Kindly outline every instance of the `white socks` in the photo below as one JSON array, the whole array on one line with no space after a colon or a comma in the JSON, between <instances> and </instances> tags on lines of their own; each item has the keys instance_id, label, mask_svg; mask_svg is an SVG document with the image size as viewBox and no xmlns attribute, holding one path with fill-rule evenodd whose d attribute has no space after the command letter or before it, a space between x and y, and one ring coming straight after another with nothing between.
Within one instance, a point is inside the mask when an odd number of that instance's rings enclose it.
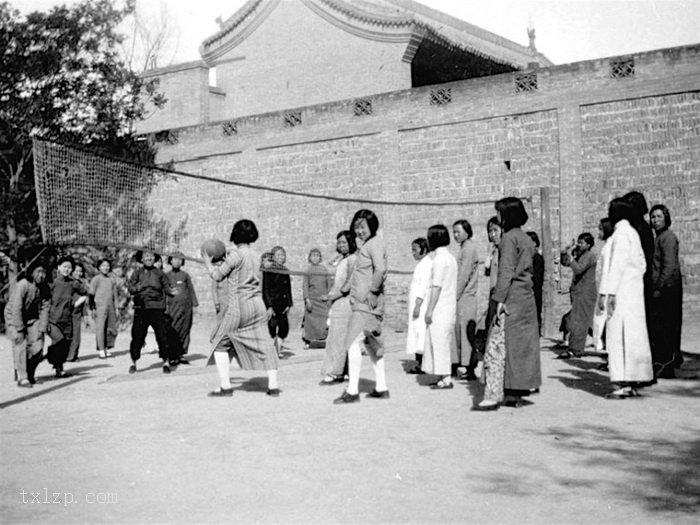
<instances>
[{"instance_id":1,"label":"white socks","mask_svg":"<svg viewBox=\"0 0 700 525\"><path fill-rule=\"evenodd\" d=\"M214 351L215 362L219 376L222 389L231 389L232 387L230 380L230 362L228 352L222 351Z\"/></svg>"}]
</instances>

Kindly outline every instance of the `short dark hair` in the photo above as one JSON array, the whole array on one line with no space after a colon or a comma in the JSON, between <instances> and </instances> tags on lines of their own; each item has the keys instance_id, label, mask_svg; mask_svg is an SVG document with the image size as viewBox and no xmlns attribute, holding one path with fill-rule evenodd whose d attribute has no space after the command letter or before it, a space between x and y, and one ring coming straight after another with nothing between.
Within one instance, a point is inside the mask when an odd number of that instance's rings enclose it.
<instances>
[{"instance_id":1,"label":"short dark hair","mask_svg":"<svg viewBox=\"0 0 700 525\"><path fill-rule=\"evenodd\" d=\"M307 259L308 262L311 262L311 255L315 253L317 253L321 259L322 261L322 254L320 249L318 248L312 248L309 253Z\"/></svg>"},{"instance_id":2,"label":"short dark hair","mask_svg":"<svg viewBox=\"0 0 700 525\"><path fill-rule=\"evenodd\" d=\"M259 239L259 234L255 224L253 221L246 219L242 219L235 223L232 229L230 237L230 241L237 245L240 244L250 244L255 242Z\"/></svg>"},{"instance_id":3,"label":"short dark hair","mask_svg":"<svg viewBox=\"0 0 700 525\"><path fill-rule=\"evenodd\" d=\"M379 228L379 221L376 215L371 210L365 209L359 209L354 215L350 225L350 230L354 232L355 223L359 220L362 219L366 220L371 233L370 238L375 236L377 231Z\"/></svg>"},{"instance_id":4,"label":"short dark hair","mask_svg":"<svg viewBox=\"0 0 700 525\"><path fill-rule=\"evenodd\" d=\"M633 219L636 215L632 206L629 201L622 198L614 198L609 205L609 217L613 226L614 226L621 220L625 219L631 223Z\"/></svg>"},{"instance_id":5,"label":"short dark hair","mask_svg":"<svg viewBox=\"0 0 700 525\"><path fill-rule=\"evenodd\" d=\"M499 221L497 216L493 216L488 220L486 228L487 230L487 235L489 228L493 225L497 226L501 229L501 225Z\"/></svg>"},{"instance_id":6,"label":"short dark hair","mask_svg":"<svg viewBox=\"0 0 700 525\"><path fill-rule=\"evenodd\" d=\"M501 219L501 227L506 232L514 228L524 225L528 219L528 215L522 202L522 200L516 197L507 197L502 199L501 199L495 203L495 209L500 213Z\"/></svg>"},{"instance_id":7,"label":"short dark hair","mask_svg":"<svg viewBox=\"0 0 700 525\"><path fill-rule=\"evenodd\" d=\"M664 216L665 224L666 229L670 227L672 222L669 210L664 204L657 204L652 207L650 211L650 215L656 210L661 210Z\"/></svg>"},{"instance_id":8,"label":"short dark hair","mask_svg":"<svg viewBox=\"0 0 700 525\"><path fill-rule=\"evenodd\" d=\"M458 220L453 223L453 227L459 225L460 225L467 235L467 239L471 239L473 235L473 231L471 226L469 222L465 219L462 219Z\"/></svg>"},{"instance_id":9,"label":"short dark hair","mask_svg":"<svg viewBox=\"0 0 700 525\"><path fill-rule=\"evenodd\" d=\"M540 240L536 232L532 231L528 231L527 234L532 240L534 243L536 248L540 248Z\"/></svg>"},{"instance_id":10,"label":"short dark hair","mask_svg":"<svg viewBox=\"0 0 700 525\"><path fill-rule=\"evenodd\" d=\"M184 254L180 251L176 251L176 252L169 256L168 257L167 261L170 266L172 264L172 260L176 258L181 260L182 262L182 266L185 266L186 259Z\"/></svg>"},{"instance_id":11,"label":"short dark hair","mask_svg":"<svg viewBox=\"0 0 700 525\"><path fill-rule=\"evenodd\" d=\"M632 206L633 211L635 215L641 218L649 211L646 199L642 193L638 191L631 191L626 194L622 197L626 202Z\"/></svg>"},{"instance_id":12,"label":"short dark hair","mask_svg":"<svg viewBox=\"0 0 700 525\"><path fill-rule=\"evenodd\" d=\"M355 253L357 249L357 246L354 232L350 230L342 230L337 234L336 239L337 240L344 236L348 244L349 248L349 254Z\"/></svg>"},{"instance_id":13,"label":"short dark hair","mask_svg":"<svg viewBox=\"0 0 700 525\"><path fill-rule=\"evenodd\" d=\"M429 246L429 250L433 251L440 247L447 246L450 244L450 238L448 229L442 224L437 224L430 227L427 232L427 241Z\"/></svg>"},{"instance_id":14,"label":"short dark hair","mask_svg":"<svg viewBox=\"0 0 700 525\"><path fill-rule=\"evenodd\" d=\"M106 258L102 258L97 261L96 267L99 271L99 267L103 264L102 263L106 262L109 264L110 268L110 270L112 269L112 265L111 261Z\"/></svg>"},{"instance_id":15,"label":"short dark hair","mask_svg":"<svg viewBox=\"0 0 700 525\"><path fill-rule=\"evenodd\" d=\"M277 245L272 248L271 248L269 252L272 257L274 257L274 254L278 251L283 251L286 257L286 250L281 245Z\"/></svg>"},{"instance_id":16,"label":"short dark hair","mask_svg":"<svg viewBox=\"0 0 700 525\"><path fill-rule=\"evenodd\" d=\"M76 267L75 266L75 262L74 259L70 256L63 256L58 259L57 263L57 267L62 265L65 261L70 263L72 268Z\"/></svg>"},{"instance_id":17,"label":"short dark hair","mask_svg":"<svg viewBox=\"0 0 700 525\"><path fill-rule=\"evenodd\" d=\"M420 247L420 254L423 255L428 252L430 251L430 250L427 239L423 237L419 237L419 238L414 239L411 244L414 244Z\"/></svg>"},{"instance_id":18,"label":"short dark hair","mask_svg":"<svg viewBox=\"0 0 700 525\"><path fill-rule=\"evenodd\" d=\"M582 240L587 243L590 247L593 247L595 243L594 238L592 234L588 232L583 232L578 236L578 240Z\"/></svg>"},{"instance_id":19,"label":"short dark hair","mask_svg":"<svg viewBox=\"0 0 700 525\"><path fill-rule=\"evenodd\" d=\"M600 220L600 225L602 230L603 236L603 240L606 240L611 237L614 231L614 227L612 222L609 217L605 217Z\"/></svg>"},{"instance_id":20,"label":"short dark hair","mask_svg":"<svg viewBox=\"0 0 700 525\"><path fill-rule=\"evenodd\" d=\"M33 272L38 268L42 268L47 273L47 267L45 263L41 260L37 260L30 263L18 276L18 280L22 276L30 282L33 282Z\"/></svg>"}]
</instances>

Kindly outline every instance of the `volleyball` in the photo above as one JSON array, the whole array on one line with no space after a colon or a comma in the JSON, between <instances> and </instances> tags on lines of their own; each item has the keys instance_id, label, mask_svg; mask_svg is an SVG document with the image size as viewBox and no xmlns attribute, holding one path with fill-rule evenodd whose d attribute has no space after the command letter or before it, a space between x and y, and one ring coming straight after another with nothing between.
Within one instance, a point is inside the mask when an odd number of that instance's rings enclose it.
<instances>
[{"instance_id":1,"label":"volleyball","mask_svg":"<svg viewBox=\"0 0 700 525\"><path fill-rule=\"evenodd\" d=\"M221 240L217 239L208 239L202 244L201 248L201 252L205 253L211 257L213 262L217 262L224 259L226 252L226 246Z\"/></svg>"}]
</instances>

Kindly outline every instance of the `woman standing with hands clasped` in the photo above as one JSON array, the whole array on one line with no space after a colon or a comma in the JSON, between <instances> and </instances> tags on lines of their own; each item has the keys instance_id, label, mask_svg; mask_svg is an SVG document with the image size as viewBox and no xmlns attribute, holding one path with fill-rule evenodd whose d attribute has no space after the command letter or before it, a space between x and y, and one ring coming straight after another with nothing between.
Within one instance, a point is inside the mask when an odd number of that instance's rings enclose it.
<instances>
[{"instance_id":1,"label":"woman standing with hands clasped","mask_svg":"<svg viewBox=\"0 0 700 525\"><path fill-rule=\"evenodd\" d=\"M536 307L533 288L533 256L535 252L535 246L531 239L520 227L527 222L528 216L521 200L515 197L507 197L495 203L498 220L503 230L503 234L499 244L499 263L497 280L492 299L497 303L496 318L494 322L503 327L503 332L505 351L505 368L503 372L503 392L493 392L495 397L485 398L473 410L495 410L501 403L505 406L520 407L530 403L521 398L541 386L540 349Z\"/></svg>"}]
</instances>

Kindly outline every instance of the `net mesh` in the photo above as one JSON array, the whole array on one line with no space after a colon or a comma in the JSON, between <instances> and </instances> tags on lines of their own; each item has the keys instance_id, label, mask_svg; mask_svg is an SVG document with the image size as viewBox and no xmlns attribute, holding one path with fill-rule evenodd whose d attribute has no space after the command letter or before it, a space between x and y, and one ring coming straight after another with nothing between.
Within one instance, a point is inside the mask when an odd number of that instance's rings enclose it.
<instances>
[{"instance_id":1,"label":"net mesh","mask_svg":"<svg viewBox=\"0 0 700 525\"><path fill-rule=\"evenodd\" d=\"M159 215L147 198L160 182L167 179L167 173L152 168L99 156L84 150L41 140L34 140L34 160L35 182L42 235L45 242L51 244L87 244L142 248L162 250L177 242L177 231L174 236L167 220Z\"/></svg>"},{"instance_id":2,"label":"net mesh","mask_svg":"<svg viewBox=\"0 0 700 525\"><path fill-rule=\"evenodd\" d=\"M382 201L361 199L339 190L337 196L306 193L297 186L297 191L255 184L255 176L242 170L237 173L221 172L220 178L146 166L109 158L81 148L35 139L34 144L35 180L42 235L46 243L58 245L89 245L152 250L165 255L180 249L190 259L198 259L200 243L209 238L227 239L232 223L241 218L253 218L261 233L260 249L282 243L295 261L305 261L310 247L320 246L325 254L334 253L336 232L349 228L348 221L357 209L369 207L380 217L393 273L410 273L414 263L408 255L412 239L425 236L428 225L440 223L450 226L456 218L468 217L478 241L486 244L486 221L495 213L493 204L499 195L468 202ZM533 223L537 224L540 211L537 193L527 194L526 189L520 192Z\"/></svg>"}]
</instances>

